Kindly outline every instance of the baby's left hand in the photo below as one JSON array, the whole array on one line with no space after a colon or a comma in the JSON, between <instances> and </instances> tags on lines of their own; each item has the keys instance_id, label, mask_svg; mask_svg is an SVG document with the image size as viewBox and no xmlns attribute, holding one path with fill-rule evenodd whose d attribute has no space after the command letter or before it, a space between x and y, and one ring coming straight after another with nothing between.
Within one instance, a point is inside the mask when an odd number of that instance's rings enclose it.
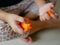
<instances>
[{"instance_id":1,"label":"baby's left hand","mask_svg":"<svg viewBox=\"0 0 60 45\"><path fill-rule=\"evenodd\" d=\"M40 20L43 21L51 19L51 18L56 19L57 15L54 11L53 8L54 8L54 4L53 3L50 3L46 4L43 6L39 8L39 12Z\"/></svg>"}]
</instances>

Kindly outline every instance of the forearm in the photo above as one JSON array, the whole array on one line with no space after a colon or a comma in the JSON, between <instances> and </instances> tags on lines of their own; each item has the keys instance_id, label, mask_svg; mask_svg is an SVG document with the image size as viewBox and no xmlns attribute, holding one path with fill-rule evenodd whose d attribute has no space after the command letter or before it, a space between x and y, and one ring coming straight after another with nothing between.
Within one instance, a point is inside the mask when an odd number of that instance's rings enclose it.
<instances>
[{"instance_id":1,"label":"forearm","mask_svg":"<svg viewBox=\"0 0 60 45\"><path fill-rule=\"evenodd\" d=\"M33 27L30 33L31 34L32 34L38 31L45 29L55 28L59 28L60 30L60 15L58 19L55 19L57 20L52 19L48 21L44 21L36 20L37 21L30 20ZM26 15L37 15L33 13L34 12L30 12L27 14ZM25 17L29 18L27 16Z\"/></svg>"},{"instance_id":2,"label":"forearm","mask_svg":"<svg viewBox=\"0 0 60 45\"><path fill-rule=\"evenodd\" d=\"M10 13L8 13L0 9L0 19L5 21L6 16Z\"/></svg>"},{"instance_id":3,"label":"forearm","mask_svg":"<svg viewBox=\"0 0 60 45\"><path fill-rule=\"evenodd\" d=\"M39 7L43 6L46 2L45 0L34 0L34 1L37 5Z\"/></svg>"}]
</instances>

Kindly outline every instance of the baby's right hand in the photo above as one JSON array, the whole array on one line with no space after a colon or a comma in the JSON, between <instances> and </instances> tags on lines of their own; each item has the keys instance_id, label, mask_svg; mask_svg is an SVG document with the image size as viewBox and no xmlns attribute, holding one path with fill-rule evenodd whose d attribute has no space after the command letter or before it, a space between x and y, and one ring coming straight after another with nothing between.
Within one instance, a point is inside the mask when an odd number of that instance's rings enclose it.
<instances>
[{"instance_id":1,"label":"baby's right hand","mask_svg":"<svg viewBox=\"0 0 60 45\"><path fill-rule=\"evenodd\" d=\"M8 24L10 25L13 30L13 31L18 33L23 34L23 29L19 27L18 26L16 22L16 21L23 22L24 22L24 18L19 16L15 14L8 14L5 19Z\"/></svg>"},{"instance_id":2,"label":"baby's right hand","mask_svg":"<svg viewBox=\"0 0 60 45\"><path fill-rule=\"evenodd\" d=\"M40 19L41 21L50 20L51 18L56 19L58 15L56 14L54 10L53 10L55 6L54 5L53 3L48 3L43 6L39 8L39 13Z\"/></svg>"}]
</instances>

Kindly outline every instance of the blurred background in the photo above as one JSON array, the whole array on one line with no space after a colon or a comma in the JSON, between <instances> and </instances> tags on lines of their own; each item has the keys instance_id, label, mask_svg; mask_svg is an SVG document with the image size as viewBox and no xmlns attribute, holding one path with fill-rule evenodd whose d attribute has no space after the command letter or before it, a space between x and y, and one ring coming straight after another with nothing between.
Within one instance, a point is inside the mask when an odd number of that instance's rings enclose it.
<instances>
[{"instance_id":1,"label":"blurred background","mask_svg":"<svg viewBox=\"0 0 60 45\"><path fill-rule=\"evenodd\" d=\"M41 31L32 35L34 42L32 44L26 43L19 39L20 38L11 40L10 41L0 42L0 45L60 45L60 29L45 29L45 31ZM56 5L55 9L59 16L60 14L60 0L58 0L56 1Z\"/></svg>"}]
</instances>

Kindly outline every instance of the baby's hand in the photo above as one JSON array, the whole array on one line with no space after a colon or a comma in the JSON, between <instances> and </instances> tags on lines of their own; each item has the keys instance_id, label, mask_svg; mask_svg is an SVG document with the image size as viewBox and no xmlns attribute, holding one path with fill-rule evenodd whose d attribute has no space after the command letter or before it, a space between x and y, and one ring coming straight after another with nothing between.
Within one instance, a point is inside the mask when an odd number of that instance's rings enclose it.
<instances>
[{"instance_id":1,"label":"baby's hand","mask_svg":"<svg viewBox=\"0 0 60 45\"><path fill-rule=\"evenodd\" d=\"M46 4L43 6L39 8L39 10L40 20L43 21L51 19L51 18L56 19L57 15L54 11L53 8L54 8L54 4L53 3L50 3Z\"/></svg>"},{"instance_id":2,"label":"baby's hand","mask_svg":"<svg viewBox=\"0 0 60 45\"><path fill-rule=\"evenodd\" d=\"M15 14L8 14L6 17L6 22L12 27L13 31L18 33L23 34L23 29L19 27L18 26L16 22L16 21L23 22L24 22L24 18L19 16Z\"/></svg>"}]
</instances>

